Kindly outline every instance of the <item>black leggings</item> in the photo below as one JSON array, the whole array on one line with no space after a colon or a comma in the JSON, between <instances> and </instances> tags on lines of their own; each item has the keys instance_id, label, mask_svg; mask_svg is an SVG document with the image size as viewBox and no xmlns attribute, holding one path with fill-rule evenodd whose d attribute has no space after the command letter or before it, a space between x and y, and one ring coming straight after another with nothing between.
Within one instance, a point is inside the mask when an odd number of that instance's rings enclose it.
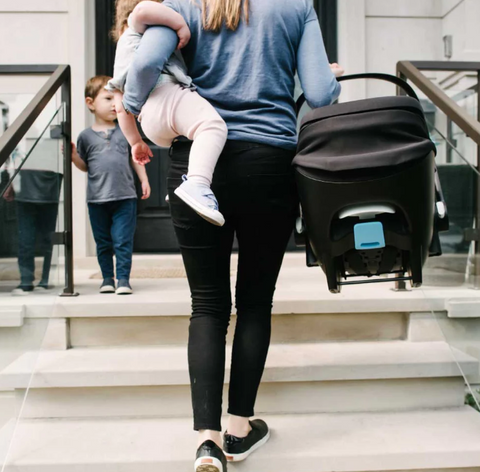
<instances>
[{"instance_id":1,"label":"black leggings","mask_svg":"<svg viewBox=\"0 0 480 472\"><path fill-rule=\"evenodd\" d=\"M226 218L226 224L220 228L205 221L179 199L172 191L181 183L181 176L187 172L190 143L175 142L171 150L172 163L169 174L168 185L172 217L187 273L192 297L192 315L189 332L188 354L194 416L194 430L221 430L222 398L225 371L225 354L226 336L231 314L230 262L235 233L238 241L239 253L236 293L237 322L233 346L228 413L243 417L254 416L254 406L270 343L272 298L286 248L293 229L297 205L297 199L291 163L294 153L283 149L246 142L228 141L216 168L212 187L219 202L220 210Z\"/></svg>"}]
</instances>

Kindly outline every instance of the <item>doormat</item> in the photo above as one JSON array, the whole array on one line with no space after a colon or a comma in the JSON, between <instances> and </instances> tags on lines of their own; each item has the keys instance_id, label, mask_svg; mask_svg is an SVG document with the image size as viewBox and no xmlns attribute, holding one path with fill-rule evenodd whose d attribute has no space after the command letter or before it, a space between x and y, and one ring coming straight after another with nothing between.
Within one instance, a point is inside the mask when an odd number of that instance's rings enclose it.
<instances>
[{"instance_id":1,"label":"doormat","mask_svg":"<svg viewBox=\"0 0 480 472\"><path fill-rule=\"evenodd\" d=\"M163 268L159 267L157 268L153 267L151 268L133 268L130 277L134 279L155 279L178 278L186 278L187 276L184 267L169 267ZM101 272L98 272L89 277L92 279L103 279Z\"/></svg>"},{"instance_id":2,"label":"doormat","mask_svg":"<svg viewBox=\"0 0 480 472\"><path fill-rule=\"evenodd\" d=\"M187 278L186 272L183 266L181 267L167 267L163 268L159 267L143 268L133 268L130 277L133 279L157 279L180 278ZM92 279L96 279L100 280L103 278L101 272L98 272L89 277ZM235 275L235 270L231 270L231 275Z\"/></svg>"}]
</instances>

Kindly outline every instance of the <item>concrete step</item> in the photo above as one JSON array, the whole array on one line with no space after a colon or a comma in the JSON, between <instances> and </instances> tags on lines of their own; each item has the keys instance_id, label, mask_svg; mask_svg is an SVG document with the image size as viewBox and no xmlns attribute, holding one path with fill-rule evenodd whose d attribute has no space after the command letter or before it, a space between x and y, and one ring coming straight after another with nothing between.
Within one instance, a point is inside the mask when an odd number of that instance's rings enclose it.
<instances>
[{"instance_id":1,"label":"concrete step","mask_svg":"<svg viewBox=\"0 0 480 472\"><path fill-rule=\"evenodd\" d=\"M5 305L0 307L0 327L3 328L19 327L23 326L23 324L25 313L25 306L16 306L10 307Z\"/></svg>"},{"instance_id":2,"label":"concrete step","mask_svg":"<svg viewBox=\"0 0 480 472\"><path fill-rule=\"evenodd\" d=\"M305 275L307 269L286 271L279 279L273 305L273 314L298 313L312 314L321 313L370 313L447 311L446 305L450 299L461 299L474 303L479 301L479 295L473 291L462 287L427 287L405 292L393 292L388 284L374 284L370 287L363 285L353 286L336 295L330 294L321 273L321 269L313 269ZM191 310L190 294L186 282L171 280L143 280L137 283L134 294L126 299L112 296L100 296L97 292L97 287L75 299L63 299L54 306L53 316L61 318L86 317L156 316L163 315L172 316L189 314ZM26 317L42 317L42 306L36 306L36 299L31 298L33 303L27 306Z\"/></svg>"},{"instance_id":3,"label":"concrete step","mask_svg":"<svg viewBox=\"0 0 480 472\"><path fill-rule=\"evenodd\" d=\"M459 362L464 372L468 374L477 368L478 360L453 348L443 342L423 342L413 343L398 341L388 342L293 344L274 344L270 348L263 380L269 382L296 381L321 381L414 378L453 377L461 375L455 361ZM64 351L47 351L26 353L0 373L0 389L25 388L30 381L30 388L127 386L178 385L188 383L187 360L187 351L185 346L169 346L165 347L82 349L72 349ZM227 349L227 379L229 371L231 349Z\"/></svg>"},{"instance_id":4,"label":"concrete step","mask_svg":"<svg viewBox=\"0 0 480 472\"><path fill-rule=\"evenodd\" d=\"M271 440L243 463L229 465L229 472L319 472L420 471L448 471L457 470L480 471L480 414L467 407L449 410L391 413L302 415L282 415L265 417L272 430ZM20 421L5 468L5 472L180 472L191 472L197 436L191 431L191 419L152 419L24 420Z\"/></svg>"},{"instance_id":5,"label":"concrete step","mask_svg":"<svg viewBox=\"0 0 480 472\"><path fill-rule=\"evenodd\" d=\"M408 379L356 381L306 382L288 382L262 383L257 397L256 410L258 414L292 414L385 411L406 411L436 408L461 407L465 402L465 386L461 377L450 378ZM187 417L192 412L190 389L188 385L170 386L107 387L35 389L29 390L27 399L22 411L22 418L59 418L136 417L149 418L153 416L166 418ZM21 407L26 391L16 389L16 412ZM227 409L228 386L224 388L224 413Z\"/></svg>"},{"instance_id":6,"label":"concrete step","mask_svg":"<svg viewBox=\"0 0 480 472\"><path fill-rule=\"evenodd\" d=\"M275 315L272 319L272 343L295 343L335 341L376 341L401 340L406 338L408 319L407 313L358 313L330 314L293 314ZM145 317L109 317L87 318L75 317L70 319L70 345L74 347L131 346L186 345L188 337L189 316L160 316ZM228 342L232 342L237 317L233 315L229 331Z\"/></svg>"},{"instance_id":7,"label":"concrete step","mask_svg":"<svg viewBox=\"0 0 480 472\"><path fill-rule=\"evenodd\" d=\"M478 361L459 351L454 351L455 360L449 346L444 342L415 343L392 341L388 342L299 344L271 345L259 398L259 411L289 413L301 412L399 410L439 407L460 406L464 400L464 383L456 360L467 375L478 370ZM24 414L30 417L100 416L181 416L190 413L189 381L185 346L157 348L75 349L64 351L45 351L40 354L32 353L23 356L0 373L0 388L16 388L20 399L30 381L30 390ZM227 380L230 363L227 357Z\"/></svg>"},{"instance_id":8,"label":"concrete step","mask_svg":"<svg viewBox=\"0 0 480 472\"><path fill-rule=\"evenodd\" d=\"M16 416L16 402L15 393L12 389L12 391L0 391L0 428L10 420ZM21 400L21 394L17 393L19 403Z\"/></svg>"},{"instance_id":9,"label":"concrete step","mask_svg":"<svg viewBox=\"0 0 480 472\"><path fill-rule=\"evenodd\" d=\"M480 318L480 299L462 298L452 298L446 301L446 308L449 318L458 318L462 319L465 318L469 319L474 318Z\"/></svg>"}]
</instances>

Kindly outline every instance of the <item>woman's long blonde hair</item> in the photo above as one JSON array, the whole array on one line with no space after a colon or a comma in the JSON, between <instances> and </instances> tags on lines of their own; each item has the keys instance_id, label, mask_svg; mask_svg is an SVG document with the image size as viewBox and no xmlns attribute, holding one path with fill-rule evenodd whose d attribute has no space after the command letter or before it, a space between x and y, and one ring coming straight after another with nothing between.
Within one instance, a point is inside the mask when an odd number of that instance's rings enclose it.
<instances>
[{"instance_id":1,"label":"woman's long blonde hair","mask_svg":"<svg viewBox=\"0 0 480 472\"><path fill-rule=\"evenodd\" d=\"M235 31L238 27L242 18L248 23L249 19L249 0L201 0L203 27L207 30L217 32L225 25L230 30ZM128 25L128 18L135 8L142 0L116 0L115 5L115 22L111 32L111 36L116 43L118 41Z\"/></svg>"},{"instance_id":2,"label":"woman's long blonde hair","mask_svg":"<svg viewBox=\"0 0 480 472\"><path fill-rule=\"evenodd\" d=\"M211 31L218 32L224 24L229 30L235 31L238 27L243 16L244 20L248 23L249 19L249 0L202 0L202 17L204 29Z\"/></svg>"},{"instance_id":3,"label":"woman's long blonde hair","mask_svg":"<svg viewBox=\"0 0 480 472\"><path fill-rule=\"evenodd\" d=\"M135 8L142 0L116 0L115 5L115 22L111 32L112 39L116 42L118 41L125 30L128 26L128 18Z\"/></svg>"}]
</instances>

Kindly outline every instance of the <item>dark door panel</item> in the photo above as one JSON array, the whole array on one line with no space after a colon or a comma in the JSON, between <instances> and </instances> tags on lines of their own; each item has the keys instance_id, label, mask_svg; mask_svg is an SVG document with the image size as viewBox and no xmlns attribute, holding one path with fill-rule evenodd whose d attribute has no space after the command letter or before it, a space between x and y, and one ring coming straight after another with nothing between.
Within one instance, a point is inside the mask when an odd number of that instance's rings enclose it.
<instances>
[{"instance_id":1,"label":"dark door panel","mask_svg":"<svg viewBox=\"0 0 480 472\"><path fill-rule=\"evenodd\" d=\"M137 227L134 244L134 252L176 252L179 250L170 216L169 206L165 199L167 192L167 177L170 160L168 149L160 148L147 140L154 155L151 162L146 168L152 191L150 199L144 201L139 199L138 208L138 212Z\"/></svg>"},{"instance_id":2,"label":"dark door panel","mask_svg":"<svg viewBox=\"0 0 480 472\"><path fill-rule=\"evenodd\" d=\"M167 193L166 183L169 161L168 150L151 145L152 150L155 156L147 167L152 193L150 199L146 201L139 200L137 229L134 248L135 252L177 252L178 248L170 216L168 204L164 201ZM115 0L95 0L96 18L96 74L112 75L115 51L115 46L109 34L114 22ZM318 13L327 52L330 61L334 63L337 59L337 0L312 0ZM288 250L294 250L293 238Z\"/></svg>"}]
</instances>

